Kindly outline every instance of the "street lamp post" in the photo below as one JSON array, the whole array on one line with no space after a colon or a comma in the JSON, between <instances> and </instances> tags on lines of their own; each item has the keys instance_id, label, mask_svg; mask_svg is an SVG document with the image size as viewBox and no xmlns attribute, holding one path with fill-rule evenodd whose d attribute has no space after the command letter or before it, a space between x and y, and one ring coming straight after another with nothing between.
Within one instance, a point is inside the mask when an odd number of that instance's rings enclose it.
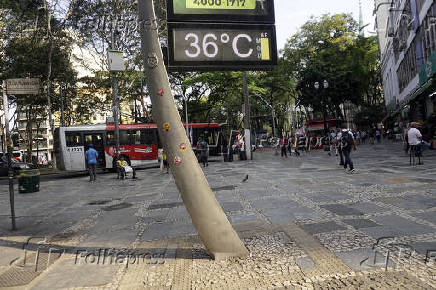
<instances>
[{"instance_id":1,"label":"street lamp post","mask_svg":"<svg viewBox=\"0 0 436 290\"><path fill-rule=\"evenodd\" d=\"M273 106L271 106L272 118L273 131L272 134L273 132L273 137L277 136L276 135L275 120L275 110Z\"/></svg>"},{"instance_id":2,"label":"street lamp post","mask_svg":"<svg viewBox=\"0 0 436 290\"><path fill-rule=\"evenodd\" d=\"M326 114L326 113L325 94L321 94L322 98L323 114L324 135L326 138L327 136L327 131ZM327 89L329 85L327 80L324 80L323 83L323 88L326 89ZM315 82L314 85L314 86L317 91L320 87L320 86L319 82Z\"/></svg>"},{"instance_id":3,"label":"street lamp post","mask_svg":"<svg viewBox=\"0 0 436 290\"><path fill-rule=\"evenodd\" d=\"M270 104L262 97L260 95L254 94L257 97L263 101L271 110L272 122L273 125L272 132L274 138L276 136L275 119L275 111L274 107Z\"/></svg>"}]
</instances>

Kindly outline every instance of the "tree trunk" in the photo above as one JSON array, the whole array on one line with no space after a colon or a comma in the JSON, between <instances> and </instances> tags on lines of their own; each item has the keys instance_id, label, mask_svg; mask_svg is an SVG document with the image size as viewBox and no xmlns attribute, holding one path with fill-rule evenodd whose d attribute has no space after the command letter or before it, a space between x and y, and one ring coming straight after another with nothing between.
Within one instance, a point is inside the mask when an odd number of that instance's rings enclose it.
<instances>
[{"instance_id":1,"label":"tree trunk","mask_svg":"<svg viewBox=\"0 0 436 290\"><path fill-rule=\"evenodd\" d=\"M47 24L47 32L49 39L49 49L47 67L47 103L48 101L47 108L49 120L49 127L50 133L47 134L47 158L53 162L53 167L56 168L56 158L51 158L51 154L49 148L50 143L49 140L51 135L54 141L54 123L52 115L51 104L51 95L50 97L51 85L52 64L53 46L54 46L51 28L51 14L46 0L44 0L44 6L46 10Z\"/></svg>"},{"instance_id":2,"label":"tree trunk","mask_svg":"<svg viewBox=\"0 0 436 290\"><path fill-rule=\"evenodd\" d=\"M141 71L141 77L140 82L141 86L141 90L140 95L141 93L140 100L143 113L141 117L146 118L146 121L149 122L149 118L146 104L145 103L143 94L144 86L143 79L143 75ZM142 70L142 67L141 68Z\"/></svg>"},{"instance_id":3,"label":"tree trunk","mask_svg":"<svg viewBox=\"0 0 436 290\"><path fill-rule=\"evenodd\" d=\"M248 252L229 222L208 183L193 152L183 126L171 92L168 76L163 63L163 58L157 31L157 23L152 0L138 0L141 29L142 51L144 62L145 75L147 76L147 83L153 106L153 117L158 126L159 134L170 167L181 196L201 239L212 256L216 259L238 256L247 256Z\"/></svg>"}]
</instances>

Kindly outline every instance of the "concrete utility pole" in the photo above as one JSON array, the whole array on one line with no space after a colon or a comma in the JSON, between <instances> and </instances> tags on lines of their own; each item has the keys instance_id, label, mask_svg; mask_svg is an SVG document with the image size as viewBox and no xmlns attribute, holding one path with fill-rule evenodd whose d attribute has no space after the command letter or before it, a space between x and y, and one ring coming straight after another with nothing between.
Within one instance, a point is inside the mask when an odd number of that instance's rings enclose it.
<instances>
[{"instance_id":1,"label":"concrete utility pole","mask_svg":"<svg viewBox=\"0 0 436 290\"><path fill-rule=\"evenodd\" d=\"M251 160L252 159L251 144L251 140L250 119L250 110L249 97L246 72L244 71L242 74L243 87L243 91L245 106L244 126L245 130L244 134L245 138L245 148L246 152L247 160Z\"/></svg>"},{"instance_id":2,"label":"concrete utility pole","mask_svg":"<svg viewBox=\"0 0 436 290\"><path fill-rule=\"evenodd\" d=\"M120 150L119 125L119 120L120 110L119 106L118 87L117 74L116 70L111 72L112 76L112 80L113 100L113 117L114 121L115 129L114 135L116 144L116 160L119 160ZM111 46L112 50L115 50L115 37L116 21L112 21L111 42Z\"/></svg>"},{"instance_id":3,"label":"concrete utility pole","mask_svg":"<svg viewBox=\"0 0 436 290\"><path fill-rule=\"evenodd\" d=\"M116 150L116 159L118 160L120 152L120 148L119 127L119 111L120 113L119 105L118 92L117 79L116 72L112 72L112 79L113 99L113 116L115 128L115 132Z\"/></svg>"},{"instance_id":4,"label":"concrete utility pole","mask_svg":"<svg viewBox=\"0 0 436 290\"><path fill-rule=\"evenodd\" d=\"M3 94L3 103L5 118L5 138L7 149L8 173L9 190L10 202L11 214L12 226L12 230L16 230L15 206L14 205L14 186L13 181L14 173L12 167L12 158L11 160L13 150L12 149L9 126L9 111L8 104L7 87L5 79L2 86Z\"/></svg>"},{"instance_id":5,"label":"concrete utility pole","mask_svg":"<svg viewBox=\"0 0 436 290\"><path fill-rule=\"evenodd\" d=\"M159 135L178 189L201 239L214 259L223 259L229 257L236 257L247 256L248 252L229 222L220 205L216 199L193 152L185 131L172 94L167 73L163 61L163 57L158 36L158 27L155 15L153 1L149 0L138 0L142 46L142 52L147 83L153 106L153 115L158 127Z\"/></svg>"}]
</instances>

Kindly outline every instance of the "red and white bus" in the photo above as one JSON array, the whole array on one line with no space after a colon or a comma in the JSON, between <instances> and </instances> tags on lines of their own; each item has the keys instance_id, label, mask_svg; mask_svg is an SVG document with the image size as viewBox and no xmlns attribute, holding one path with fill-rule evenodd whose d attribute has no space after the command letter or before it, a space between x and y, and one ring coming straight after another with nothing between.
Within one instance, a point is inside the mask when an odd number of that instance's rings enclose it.
<instances>
[{"instance_id":1,"label":"red and white bus","mask_svg":"<svg viewBox=\"0 0 436 290\"><path fill-rule=\"evenodd\" d=\"M94 149L98 151L99 154L97 167L107 169L114 168L116 151L115 136L115 126L112 124L102 125L91 125L64 127L58 128L55 137L55 152L58 169L70 171L75 171L86 170L85 157L84 153L88 148L89 144L93 144ZM133 166L139 166L158 162L158 150L161 146L158 135L157 126L153 123L146 123L142 124L119 124L120 140L120 154ZM219 154L222 141L222 135L220 125L216 123L194 123L189 125L190 138L195 151L197 142L199 137L204 137L209 144L211 156Z\"/></svg>"}]
</instances>

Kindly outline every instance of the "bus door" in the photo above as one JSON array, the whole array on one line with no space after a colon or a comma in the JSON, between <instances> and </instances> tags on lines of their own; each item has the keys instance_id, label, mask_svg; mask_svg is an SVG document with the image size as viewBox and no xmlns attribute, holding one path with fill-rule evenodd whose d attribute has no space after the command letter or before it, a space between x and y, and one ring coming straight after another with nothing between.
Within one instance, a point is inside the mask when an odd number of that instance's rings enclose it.
<instances>
[{"instance_id":1,"label":"bus door","mask_svg":"<svg viewBox=\"0 0 436 290\"><path fill-rule=\"evenodd\" d=\"M98 168L106 168L105 152L104 145L103 133L84 133L84 138L85 150L87 150L89 144L93 144L93 148L98 152L97 165Z\"/></svg>"},{"instance_id":2,"label":"bus door","mask_svg":"<svg viewBox=\"0 0 436 290\"><path fill-rule=\"evenodd\" d=\"M63 156L64 169L68 171L82 170L86 169L85 161L83 141L82 136L80 132L71 131L71 132L67 131L65 134L66 148L61 148Z\"/></svg>"}]
</instances>

